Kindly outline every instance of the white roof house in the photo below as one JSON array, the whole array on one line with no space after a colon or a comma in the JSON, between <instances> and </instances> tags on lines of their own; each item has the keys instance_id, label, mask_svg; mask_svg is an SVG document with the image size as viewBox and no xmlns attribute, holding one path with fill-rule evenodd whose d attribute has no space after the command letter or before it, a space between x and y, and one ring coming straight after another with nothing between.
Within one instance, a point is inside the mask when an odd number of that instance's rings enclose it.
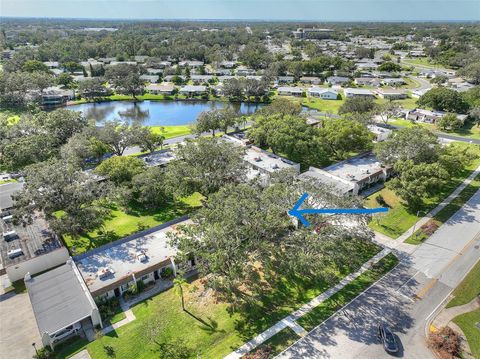
<instances>
[{"instance_id":1,"label":"white roof house","mask_svg":"<svg viewBox=\"0 0 480 359\"><path fill-rule=\"evenodd\" d=\"M345 97L375 97L374 93L371 90L358 88L345 88L344 91Z\"/></svg>"},{"instance_id":2,"label":"white roof house","mask_svg":"<svg viewBox=\"0 0 480 359\"><path fill-rule=\"evenodd\" d=\"M179 90L179 93L188 95L201 94L205 93L207 89L207 87L202 85L186 85Z\"/></svg>"},{"instance_id":3,"label":"white roof house","mask_svg":"<svg viewBox=\"0 0 480 359\"><path fill-rule=\"evenodd\" d=\"M285 86L283 87L279 87L277 90L279 95L288 96L295 96L299 97L303 95L304 89L299 87L291 87Z\"/></svg>"},{"instance_id":4,"label":"white roof house","mask_svg":"<svg viewBox=\"0 0 480 359\"><path fill-rule=\"evenodd\" d=\"M325 88L315 87L313 87L308 89L308 94L313 97L319 97L319 98L335 100L338 98L338 92L334 90Z\"/></svg>"}]
</instances>

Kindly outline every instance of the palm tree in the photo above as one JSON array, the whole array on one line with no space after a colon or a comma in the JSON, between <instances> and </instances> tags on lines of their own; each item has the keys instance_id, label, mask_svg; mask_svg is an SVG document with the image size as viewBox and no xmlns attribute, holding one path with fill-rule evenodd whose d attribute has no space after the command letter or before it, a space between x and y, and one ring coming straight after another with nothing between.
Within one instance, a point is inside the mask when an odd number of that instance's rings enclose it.
<instances>
[{"instance_id":1,"label":"palm tree","mask_svg":"<svg viewBox=\"0 0 480 359\"><path fill-rule=\"evenodd\" d=\"M186 311L184 302L183 285L187 283L185 279L183 277L177 276L173 281L173 283L177 291L177 294L179 294L181 298L182 310L185 311Z\"/></svg>"}]
</instances>

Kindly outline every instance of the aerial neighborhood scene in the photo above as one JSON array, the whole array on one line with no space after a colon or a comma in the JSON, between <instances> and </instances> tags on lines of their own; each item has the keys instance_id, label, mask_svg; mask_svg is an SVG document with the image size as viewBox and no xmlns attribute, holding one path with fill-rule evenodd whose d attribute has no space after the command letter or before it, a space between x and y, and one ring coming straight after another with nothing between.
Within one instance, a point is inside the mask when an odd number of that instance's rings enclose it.
<instances>
[{"instance_id":1,"label":"aerial neighborhood scene","mask_svg":"<svg viewBox=\"0 0 480 359\"><path fill-rule=\"evenodd\" d=\"M480 359L480 2L467 0L255 0L0 0L0 359L59 358L90 359L206 359L333 358Z\"/></svg>"}]
</instances>

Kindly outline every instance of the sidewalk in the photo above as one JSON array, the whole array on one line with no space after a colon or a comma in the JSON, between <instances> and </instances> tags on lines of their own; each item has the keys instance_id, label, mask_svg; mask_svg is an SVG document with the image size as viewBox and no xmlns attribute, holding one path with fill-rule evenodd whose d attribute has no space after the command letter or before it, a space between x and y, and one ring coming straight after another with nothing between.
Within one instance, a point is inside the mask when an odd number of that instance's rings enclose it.
<instances>
[{"instance_id":1,"label":"sidewalk","mask_svg":"<svg viewBox=\"0 0 480 359\"><path fill-rule=\"evenodd\" d=\"M408 239L416 230L426 223L434 216L444 208L459 195L461 191L470 184L473 180L480 172L480 165L476 170L471 173L453 192L438 205L432 210L419 220L399 237L395 240L401 243Z\"/></svg>"},{"instance_id":2,"label":"sidewalk","mask_svg":"<svg viewBox=\"0 0 480 359\"><path fill-rule=\"evenodd\" d=\"M260 334L230 354L224 357L224 359L238 359L263 343L279 332L287 327L292 328L299 336L303 336L308 332L294 321L299 319L343 288L366 271L371 268L371 266L379 261L392 251L389 249L383 249L383 250L366 262L358 271L347 276L339 283L335 286L311 300L311 301Z\"/></svg>"},{"instance_id":3,"label":"sidewalk","mask_svg":"<svg viewBox=\"0 0 480 359\"><path fill-rule=\"evenodd\" d=\"M464 305L457 306L443 309L437 316L432 323L435 328L439 328L447 326L456 316L466 313L471 312L479 308L480 308L480 298L476 297L470 302Z\"/></svg>"}]
</instances>

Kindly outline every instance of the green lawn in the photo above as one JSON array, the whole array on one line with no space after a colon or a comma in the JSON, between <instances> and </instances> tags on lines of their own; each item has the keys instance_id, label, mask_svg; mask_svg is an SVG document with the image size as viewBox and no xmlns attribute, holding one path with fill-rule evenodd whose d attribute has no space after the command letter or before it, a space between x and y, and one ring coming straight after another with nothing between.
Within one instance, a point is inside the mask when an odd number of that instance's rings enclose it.
<instances>
[{"instance_id":1,"label":"green lawn","mask_svg":"<svg viewBox=\"0 0 480 359\"><path fill-rule=\"evenodd\" d=\"M266 346L268 346L271 348L270 359L277 355L300 339L300 338L291 328L287 327L281 331L273 336L262 344L259 348Z\"/></svg>"},{"instance_id":2,"label":"green lawn","mask_svg":"<svg viewBox=\"0 0 480 359\"><path fill-rule=\"evenodd\" d=\"M167 139L180 136L191 134L191 130L192 130L191 126L187 125L180 125L176 126L150 126L152 132L157 134L161 134Z\"/></svg>"},{"instance_id":3,"label":"green lawn","mask_svg":"<svg viewBox=\"0 0 480 359\"><path fill-rule=\"evenodd\" d=\"M16 179L9 179L7 180L0 180L0 185L14 182L18 182L17 181Z\"/></svg>"},{"instance_id":4,"label":"green lawn","mask_svg":"<svg viewBox=\"0 0 480 359\"><path fill-rule=\"evenodd\" d=\"M395 104L396 103L403 108L408 109L413 109L417 107L416 101L418 100L415 98L407 98L405 99L399 100L395 100ZM375 102L379 104L381 104L389 102L389 100L387 99L376 99ZM393 122L389 122L392 123L393 125Z\"/></svg>"},{"instance_id":5,"label":"green lawn","mask_svg":"<svg viewBox=\"0 0 480 359\"><path fill-rule=\"evenodd\" d=\"M445 306L448 308L466 304L472 301L476 297L480 295L480 261L476 263L476 264L459 285L455 289L452 294L455 297Z\"/></svg>"},{"instance_id":6,"label":"green lawn","mask_svg":"<svg viewBox=\"0 0 480 359\"><path fill-rule=\"evenodd\" d=\"M453 322L459 326L462 330L466 337L471 350L475 358L480 359L480 309L474 310L474 311L460 315L453 319Z\"/></svg>"},{"instance_id":7,"label":"green lawn","mask_svg":"<svg viewBox=\"0 0 480 359\"><path fill-rule=\"evenodd\" d=\"M320 324L332 315L339 309L345 305L361 293L387 273L397 265L398 260L394 255L390 253L376 264L342 289L331 297L323 302L317 307L297 321L299 325L300 325L308 331L310 331Z\"/></svg>"},{"instance_id":8,"label":"green lawn","mask_svg":"<svg viewBox=\"0 0 480 359\"><path fill-rule=\"evenodd\" d=\"M76 255L139 231L140 230L150 228L174 219L186 214L190 211L199 206L202 196L198 193L174 203L169 204L160 209L152 210L146 210L133 208L127 213L118 207L114 205L111 209L109 218L105 222L103 228L75 239L69 236L64 237L67 247Z\"/></svg>"},{"instance_id":9,"label":"green lawn","mask_svg":"<svg viewBox=\"0 0 480 359\"><path fill-rule=\"evenodd\" d=\"M480 165L480 146L466 143L452 143L453 146L468 147L472 149L479 157L470 165L458 174L454 174L440 193L433 197L424 199L424 203L420 208L413 210L411 209L397 197L395 193L389 189L385 188L378 192L366 198L365 202L365 206L370 208L377 207L381 204L375 199L381 195L389 207L389 212L382 215L378 215L369 223L369 227L392 238L397 238L410 228L417 221L432 209L434 208L456 188L461 184L464 179L470 175L472 171ZM445 211L453 211L452 206Z\"/></svg>"},{"instance_id":10,"label":"green lawn","mask_svg":"<svg viewBox=\"0 0 480 359\"><path fill-rule=\"evenodd\" d=\"M344 102L344 100L326 100L315 98L309 97L302 100L302 105L312 109L319 110L317 111L328 113L337 114L340 107Z\"/></svg>"},{"instance_id":11,"label":"green lawn","mask_svg":"<svg viewBox=\"0 0 480 359\"><path fill-rule=\"evenodd\" d=\"M446 69L445 65L433 63L426 57L422 57L424 58L411 58L402 60L404 63L412 65L417 65L425 67L442 69Z\"/></svg>"},{"instance_id":12,"label":"green lawn","mask_svg":"<svg viewBox=\"0 0 480 359\"><path fill-rule=\"evenodd\" d=\"M427 128L432 131L446 134L447 135L451 135L468 138L476 139L480 139L480 127L468 121L462 128L456 130L448 131L441 131L433 124L418 122L413 122L408 120L402 119L397 119L389 121L390 124L398 126L411 128L417 125Z\"/></svg>"},{"instance_id":13,"label":"green lawn","mask_svg":"<svg viewBox=\"0 0 480 359\"><path fill-rule=\"evenodd\" d=\"M149 358L156 357L157 343L171 342L175 339L182 339L187 346L194 349L203 358L221 358L237 348L328 288L327 283L313 283L303 278L292 277L279 277L278 280L268 282L267 286L271 286L271 291L240 311L230 314L226 303L219 302L210 290L205 290L200 279L184 286L186 308L189 313L182 311L180 299L175 290L168 290L132 307L136 320L91 343L86 343L80 340L68 344L59 349L58 358L65 358L86 347L93 359L108 358L105 348L112 347L116 358ZM352 242L352 252L361 256L363 261L367 260L381 249L372 243ZM279 352L284 344L292 343L294 339L287 331L269 341ZM337 268L338 280L359 268Z\"/></svg>"}]
</instances>

